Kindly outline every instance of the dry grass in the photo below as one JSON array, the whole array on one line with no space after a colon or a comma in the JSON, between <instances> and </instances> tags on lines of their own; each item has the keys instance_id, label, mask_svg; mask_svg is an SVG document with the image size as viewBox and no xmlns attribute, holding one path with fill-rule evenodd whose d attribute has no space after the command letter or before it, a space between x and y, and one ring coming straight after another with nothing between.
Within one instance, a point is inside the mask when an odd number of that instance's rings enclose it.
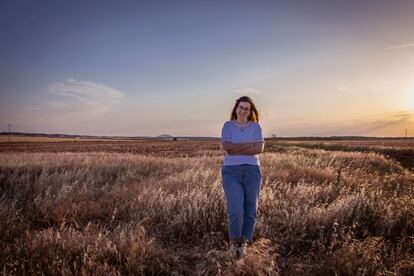
<instances>
[{"instance_id":1,"label":"dry grass","mask_svg":"<svg viewBox=\"0 0 414 276\"><path fill-rule=\"evenodd\" d=\"M289 147L299 147L309 149L318 149L330 151L361 152L369 152L378 153L388 158L391 158L397 161L402 165L410 170L414 171L414 138L409 138L405 139L402 138L398 139L375 139L353 140L295 140L289 139L289 140L267 139L267 149L271 151L281 152L285 151Z\"/></svg>"},{"instance_id":2,"label":"dry grass","mask_svg":"<svg viewBox=\"0 0 414 276\"><path fill-rule=\"evenodd\" d=\"M414 174L395 161L376 153L328 151L290 147L278 152L267 152L261 156L263 181L254 243L240 261L231 260L227 254L227 229L224 198L219 174L222 159L217 142L162 142L140 147L136 144L86 144L89 152L66 144L59 144L67 152L59 152L57 143L42 146L41 150L2 150L0 158L0 267L3 274L91 274L256 275L324 275L413 275L414 269Z\"/></svg>"},{"instance_id":3,"label":"dry grass","mask_svg":"<svg viewBox=\"0 0 414 276\"><path fill-rule=\"evenodd\" d=\"M97 141L104 142L146 142L150 140L150 138L133 138L118 136L107 136L109 137L101 136L73 136L75 135L67 136L56 134L49 134L51 135L42 134L36 135L38 134L24 135L26 134L16 135L11 135L9 141L9 136L6 134L0 134L0 143L38 143L61 142L99 142ZM58 137L63 136L65 137Z\"/></svg>"},{"instance_id":4,"label":"dry grass","mask_svg":"<svg viewBox=\"0 0 414 276\"><path fill-rule=\"evenodd\" d=\"M36 136L25 136L11 135L10 138L10 142L15 143L26 142L74 142L85 141L85 139L77 138L68 138L56 137ZM7 135L0 135L0 143L9 142L9 136ZM86 139L89 141L100 141L103 139Z\"/></svg>"},{"instance_id":5,"label":"dry grass","mask_svg":"<svg viewBox=\"0 0 414 276\"><path fill-rule=\"evenodd\" d=\"M292 141L286 141L292 144L301 143L316 144L339 145L350 146L354 146L361 147L359 146L372 147L379 147L402 148L414 148L414 138L410 137L408 138L394 138L396 139L389 138L367 139L351 139L329 140L328 139L322 140L300 140L300 139Z\"/></svg>"},{"instance_id":6,"label":"dry grass","mask_svg":"<svg viewBox=\"0 0 414 276\"><path fill-rule=\"evenodd\" d=\"M184 140L174 141L120 141L104 140L106 141L91 141L69 142L58 142L52 143L48 142L26 143L0 143L0 152L28 152L32 153L39 152L71 152L84 153L97 152L120 153L130 153L150 156L171 157L196 157L209 155L210 156L221 156L220 145L215 141L188 141Z\"/></svg>"}]
</instances>

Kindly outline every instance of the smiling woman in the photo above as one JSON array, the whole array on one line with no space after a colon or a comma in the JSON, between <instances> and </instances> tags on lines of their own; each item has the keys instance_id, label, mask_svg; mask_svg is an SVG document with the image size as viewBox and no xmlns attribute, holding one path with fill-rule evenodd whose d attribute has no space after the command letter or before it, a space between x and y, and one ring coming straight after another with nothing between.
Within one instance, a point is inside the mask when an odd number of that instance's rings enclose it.
<instances>
[{"instance_id":1,"label":"smiling woman","mask_svg":"<svg viewBox=\"0 0 414 276\"><path fill-rule=\"evenodd\" d=\"M245 246L253 244L253 234L256 222L256 215L262 178L258 154L263 152L264 145L264 141L261 128L259 124L259 114L252 100L248 96L244 96L237 99L230 116L230 120L225 123L222 129L221 139L223 148L225 152L224 163L221 170L223 187L226 199L227 207L228 231L230 243L229 251L234 257L239 258L243 255Z\"/></svg>"}]
</instances>

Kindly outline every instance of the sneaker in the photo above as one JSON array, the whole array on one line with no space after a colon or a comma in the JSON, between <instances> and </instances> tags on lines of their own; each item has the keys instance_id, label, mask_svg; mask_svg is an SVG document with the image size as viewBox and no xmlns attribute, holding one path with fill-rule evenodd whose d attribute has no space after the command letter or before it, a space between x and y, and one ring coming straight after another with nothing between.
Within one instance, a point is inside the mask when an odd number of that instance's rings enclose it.
<instances>
[{"instance_id":1,"label":"sneaker","mask_svg":"<svg viewBox=\"0 0 414 276\"><path fill-rule=\"evenodd\" d=\"M245 246L244 244L240 244L240 245L236 247L237 251L237 257L240 258L243 256L244 252Z\"/></svg>"},{"instance_id":2,"label":"sneaker","mask_svg":"<svg viewBox=\"0 0 414 276\"><path fill-rule=\"evenodd\" d=\"M242 237L243 238L239 238L233 239L230 241L229 251L231 255L237 259L239 259L243 256L245 249L250 243Z\"/></svg>"},{"instance_id":3,"label":"sneaker","mask_svg":"<svg viewBox=\"0 0 414 276\"><path fill-rule=\"evenodd\" d=\"M238 248L236 244L231 243L229 247L229 252L232 257L239 258L239 253Z\"/></svg>"},{"instance_id":4,"label":"sneaker","mask_svg":"<svg viewBox=\"0 0 414 276\"><path fill-rule=\"evenodd\" d=\"M252 241L248 240L243 237L242 237L240 241L239 242L237 249L239 253L240 256L243 256L244 253L246 248L248 248L252 243Z\"/></svg>"},{"instance_id":5,"label":"sneaker","mask_svg":"<svg viewBox=\"0 0 414 276\"><path fill-rule=\"evenodd\" d=\"M242 244L243 244L245 248L250 247L253 243L253 241L249 240L243 238Z\"/></svg>"},{"instance_id":6,"label":"sneaker","mask_svg":"<svg viewBox=\"0 0 414 276\"><path fill-rule=\"evenodd\" d=\"M229 248L229 252L231 256L237 258L235 259L239 259L242 256L244 248L241 248L241 243L240 239L232 239L230 242Z\"/></svg>"}]
</instances>

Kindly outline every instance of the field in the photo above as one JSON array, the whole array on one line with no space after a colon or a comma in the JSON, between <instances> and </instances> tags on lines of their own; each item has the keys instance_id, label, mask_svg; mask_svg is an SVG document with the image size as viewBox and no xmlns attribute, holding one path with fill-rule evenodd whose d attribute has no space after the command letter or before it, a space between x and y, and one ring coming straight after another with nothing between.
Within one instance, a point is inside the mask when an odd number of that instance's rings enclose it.
<instances>
[{"instance_id":1,"label":"field","mask_svg":"<svg viewBox=\"0 0 414 276\"><path fill-rule=\"evenodd\" d=\"M307 139L309 140L275 139L271 140L273 147L286 147L293 146L314 149L323 149L331 151L364 152L372 152L380 154L398 161L401 165L414 171L414 138L402 138L364 139L358 138L360 139Z\"/></svg>"},{"instance_id":2,"label":"field","mask_svg":"<svg viewBox=\"0 0 414 276\"><path fill-rule=\"evenodd\" d=\"M409 160L414 160L412 139L409 146L401 146L401 140L356 141L292 141L268 139L261 160L263 179L254 242L241 260L233 261L226 253L228 244L225 202L221 182L220 169L223 154L218 141L79 141L0 143L0 268L3 275L42 274L61 274L214 275L414 275L414 171Z\"/></svg>"},{"instance_id":3,"label":"field","mask_svg":"<svg viewBox=\"0 0 414 276\"><path fill-rule=\"evenodd\" d=\"M43 135L44 136L40 136L32 135L34 136L20 135L10 135L10 138L9 136L4 134L0 134L0 143L8 142L15 143L27 142L31 143L44 142L73 142L96 141L108 141L109 139L100 138L94 137L77 137L73 136L55 137ZM117 141L129 141L126 139L120 139L114 138L110 140ZM128 139L131 140L133 139Z\"/></svg>"}]
</instances>

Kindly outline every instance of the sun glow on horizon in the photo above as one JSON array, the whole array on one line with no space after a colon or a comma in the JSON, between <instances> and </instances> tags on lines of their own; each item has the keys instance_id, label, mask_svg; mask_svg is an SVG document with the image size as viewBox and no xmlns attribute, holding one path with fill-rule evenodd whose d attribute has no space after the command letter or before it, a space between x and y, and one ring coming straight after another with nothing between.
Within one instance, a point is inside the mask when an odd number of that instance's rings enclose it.
<instances>
[{"instance_id":1,"label":"sun glow on horizon","mask_svg":"<svg viewBox=\"0 0 414 276\"><path fill-rule=\"evenodd\" d=\"M414 84L409 87L408 88L405 93L403 100L404 100L404 107L412 111L414 111Z\"/></svg>"}]
</instances>

